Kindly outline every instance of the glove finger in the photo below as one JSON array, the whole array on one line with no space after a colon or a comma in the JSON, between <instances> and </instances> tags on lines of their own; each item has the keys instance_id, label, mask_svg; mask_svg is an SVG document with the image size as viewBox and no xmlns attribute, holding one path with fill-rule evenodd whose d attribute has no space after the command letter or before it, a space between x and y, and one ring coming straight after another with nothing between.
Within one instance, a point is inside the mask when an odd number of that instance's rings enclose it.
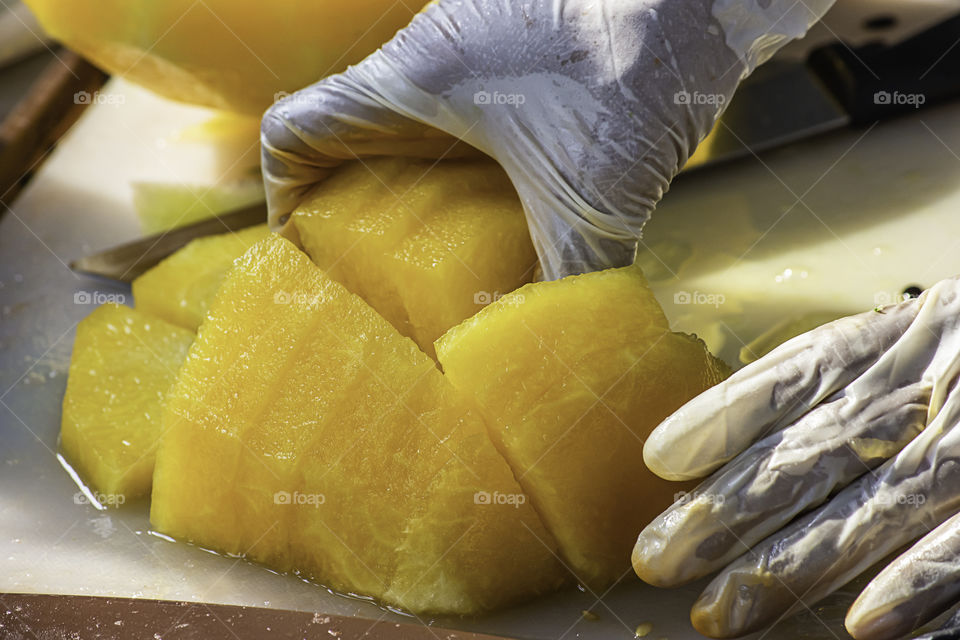
<instances>
[{"instance_id":1,"label":"glove finger","mask_svg":"<svg viewBox=\"0 0 960 640\"><path fill-rule=\"evenodd\" d=\"M825 500L829 495L897 453L923 429L929 420L931 400L939 408L940 381L955 379L955 354L943 344L945 319L960 315L953 279L939 283L916 302L921 308L910 327L862 376L786 428L761 440L705 481L689 499L678 502L650 524L640 535L634 551L635 569L643 579L662 586L675 585L706 575L727 564L801 513Z\"/></svg>"},{"instance_id":2,"label":"glove finger","mask_svg":"<svg viewBox=\"0 0 960 640\"><path fill-rule=\"evenodd\" d=\"M885 640L899 638L927 622L960 601L960 513L949 519L892 562L871 581L853 604L846 617L845 625L849 633L856 639Z\"/></svg>"},{"instance_id":3,"label":"glove finger","mask_svg":"<svg viewBox=\"0 0 960 640\"><path fill-rule=\"evenodd\" d=\"M676 586L707 575L727 565L806 510L820 504L836 491L885 461L909 443L925 427L930 386L913 382L873 400L854 385L834 401L819 405L794 424L759 441L650 523L640 535L633 552L634 569L644 581L659 586ZM867 379L867 374L853 385Z\"/></svg>"},{"instance_id":4,"label":"glove finger","mask_svg":"<svg viewBox=\"0 0 960 640\"><path fill-rule=\"evenodd\" d=\"M898 548L930 530L960 510L960 494L955 490L960 484L960 429L951 429L960 419L960 394L954 391L943 409L924 431L895 457L842 491L823 507L799 519L780 532L766 539L719 574L703 592L691 611L691 619L698 630L713 637L733 637L757 629L825 596Z\"/></svg>"},{"instance_id":5,"label":"glove finger","mask_svg":"<svg viewBox=\"0 0 960 640\"><path fill-rule=\"evenodd\" d=\"M892 345L901 337L919 313L921 303L919 297L897 305L836 320L788 341L765 356L688 402L658 426L647 439L644 448L644 463L657 475L670 480L689 480L706 476L733 458L755 441L785 427L863 374Z\"/></svg>"},{"instance_id":6,"label":"glove finger","mask_svg":"<svg viewBox=\"0 0 960 640\"><path fill-rule=\"evenodd\" d=\"M261 125L261 155L270 224L275 229L284 223L288 215L311 189L328 175L330 170L346 160L381 155L393 155L426 158L480 156L480 152L447 133L411 116L403 107L403 97L422 93L387 59L384 50L379 50L347 71L324 79L277 102L265 113Z\"/></svg>"},{"instance_id":7,"label":"glove finger","mask_svg":"<svg viewBox=\"0 0 960 640\"><path fill-rule=\"evenodd\" d=\"M544 280L555 280L566 276L633 264L643 219L623 213L606 213L594 208L578 194L576 187L567 183L562 176L550 170L549 165L541 164L538 174L552 173L548 178L545 174L528 177L527 170L508 160L504 165L521 197L532 239L539 258Z\"/></svg>"},{"instance_id":8,"label":"glove finger","mask_svg":"<svg viewBox=\"0 0 960 640\"><path fill-rule=\"evenodd\" d=\"M481 153L469 143L483 143L476 130L476 107L456 87L482 70L482 60L469 59L481 55L494 60L501 58L460 44L471 39L470 31L504 31L489 26L509 24L510 3L482 1L484 11L477 11L476 3L431 2L383 47L343 73L331 76L275 104L264 116L261 130L262 160L270 222L274 228L282 224L304 195L343 160L375 155L396 155L426 158L477 156Z\"/></svg>"}]
</instances>

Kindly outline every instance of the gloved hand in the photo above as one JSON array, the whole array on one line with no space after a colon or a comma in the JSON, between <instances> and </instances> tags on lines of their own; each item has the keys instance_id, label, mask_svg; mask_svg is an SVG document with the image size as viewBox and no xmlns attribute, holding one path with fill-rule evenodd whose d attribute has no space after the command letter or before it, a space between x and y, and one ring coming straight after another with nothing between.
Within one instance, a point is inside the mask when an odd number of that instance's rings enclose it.
<instances>
[{"instance_id":1,"label":"gloved hand","mask_svg":"<svg viewBox=\"0 0 960 640\"><path fill-rule=\"evenodd\" d=\"M803 34L834 0L570 0L435 0L380 50L342 74L331 76L273 105L262 122L262 161L271 226L278 228L308 191L344 159L387 154L437 158L465 153L461 140L498 160L510 177L522 200L545 279L632 263L642 227L659 199L730 98L741 78L786 42Z\"/></svg>"},{"instance_id":2,"label":"gloved hand","mask_svg":"<svg viewBox=\"0 0 960 640\"><path fill-rule=\"evenodd\" d=\"M927 535L869 584L847 615L846 627L855 638L874 640L899 637L960 600L960 516L960 490L960 279L943 280L916 299L833 322L793 339L686 404L656 428L644 446L647 467L667 479L691 479L711 474L687 500L676 503L641 532L632 557L638 576L655 585L673 586L722 570L701 594L690 615L696 629L715 637L734 637L767 625L820 599L907 543Z\"/></svg>"}]
</instances>

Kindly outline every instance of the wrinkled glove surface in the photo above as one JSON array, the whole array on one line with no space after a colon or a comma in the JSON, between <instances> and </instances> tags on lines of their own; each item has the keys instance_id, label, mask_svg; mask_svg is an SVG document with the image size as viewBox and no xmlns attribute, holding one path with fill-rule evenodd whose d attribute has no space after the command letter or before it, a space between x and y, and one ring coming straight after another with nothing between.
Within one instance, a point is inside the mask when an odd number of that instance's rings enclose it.
<instances>
[{"instance_id":1,"label":"wrinkled glove surface","mask_svg":"<svg viewBox=\"0 0 960 640\"><path fill-rule=\"evenodd\" d=\"M545 279L632 263L642 228L664 191L730 99L740 80L788 40L801 36L834 0L527 0L435 0L377 52L342 74L331 76L278 102L265 114L262 125L262 159L271 225L279 228L304 195L344 159L386 154L436 158L462 155L476 148L494 158L504 167L521 197Z\"/></svg>"}]
</instances>

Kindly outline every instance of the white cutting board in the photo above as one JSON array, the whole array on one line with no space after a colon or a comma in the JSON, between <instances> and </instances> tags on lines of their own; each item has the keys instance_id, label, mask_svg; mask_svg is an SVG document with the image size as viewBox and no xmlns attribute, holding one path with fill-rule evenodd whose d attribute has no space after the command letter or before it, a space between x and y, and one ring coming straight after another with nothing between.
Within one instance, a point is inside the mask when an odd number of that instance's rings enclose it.
<instances>
[{"instance_id":1,"label":"white cutting board","mask_svg":"<svg viewBox=\"0 0 960 640\"><path fill-rule=\"evenodd\" d=\"M172 104L116 80L104 92L109 98L89 109L0 222L0 591L96 594L195 600L404 619L365 602L334 595L294 578L150 535L146 504L129 505L115 512L75 503L77 488L55 458L61 401L75 324L93 309L74 300L77 293L130 295L128 289L74 275L65 266L70 259L135 238L140 233L131 204L130 179L177 180L210 185L224 175L224 160L214 149L177 141L181 129L211 117L206 110ZM862 132L843 132L722 168L680 177L649 225L644 243L667 264L654 278L657 294L676 328L699 333L731 363L742 345L785 314L822 309L856 312L914 282L925 286L960 271L960 105L927 111ZM630 638L638 623L653 621L655 638L697 638L686 618L697 589L658 591L631 579L599 598L573 589L518 608L475 620L442 620L443 625L532 638ZM852 590L815 607L819 619L808 613L789 621L771 637L843 638L842 616ZM724 296L723 305L678 305L674 295L684 292ZM584 609L595 611L598 620L581 620Z\"/></svg>"}]
</instances>

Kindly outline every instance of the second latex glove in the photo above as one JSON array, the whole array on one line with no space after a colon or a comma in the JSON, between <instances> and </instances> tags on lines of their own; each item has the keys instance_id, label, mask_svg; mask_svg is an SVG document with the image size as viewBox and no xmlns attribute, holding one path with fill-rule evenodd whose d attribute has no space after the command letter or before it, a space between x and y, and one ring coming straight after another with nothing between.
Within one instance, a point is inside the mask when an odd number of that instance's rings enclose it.
<instances>
[{"instance_id":1,"label":"second latex glove","mask_svg":"<svg viewBox=\"0 0 960 640\"><path fill-rule=\"evenodd\" d=\"M721 570L695 604L690 616L699 631L715 637L733 637L766 626L830 593L902 546L928 533L960 510L960 281L954 278L939 283L915 300L833 322L788 342L685 405L652 433L644 448L645 463L656 473L670 479L690 479L712 473L689 499L674 505L642 531L634 551L634 566L644 581L663 586L677 585ZM916 545L867 587L847 616L846 626L855 638L874 640L899 637L953 604L959 595L960 518L955 518Z\"/></svg>"},{"instance_id":2,"label":"second latex glove","mask_svg":"<svg viewBox=\"0 0 960 640\"><path fill-rule=\"evenodd\" d=\"M383 154L439 157L464 153L457 138L493 157L506 169L523 202L531 235L546 279L632 263L642 228L658 200L730 98L741 78L786 42L803 34L834 0L570 0L435 0L379 51L345 72L325 79L280 101L265 114L262 126L263 167L271 225L279 228L304 195L344 159Z\"/></svg>"}]
</instances>

